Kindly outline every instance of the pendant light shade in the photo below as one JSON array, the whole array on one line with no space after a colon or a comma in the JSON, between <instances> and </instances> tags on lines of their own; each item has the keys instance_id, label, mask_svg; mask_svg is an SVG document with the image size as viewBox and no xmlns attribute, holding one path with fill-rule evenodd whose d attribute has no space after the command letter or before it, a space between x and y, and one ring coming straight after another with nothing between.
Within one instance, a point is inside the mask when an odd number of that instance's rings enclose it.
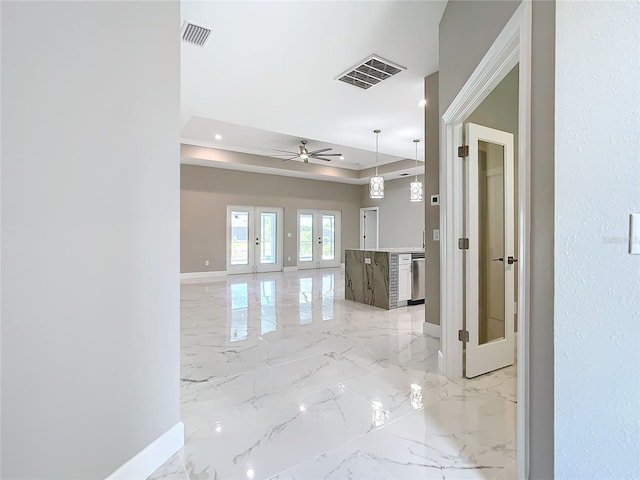
<instances>
[{"instance_id":1,"label":"pendant light shade","mask_svg":"<svg viewBox=\"0 0 640 480\"><path fill-rule=\"evenodd\" d=\"M414 181L410 183L410 202L421 202L423 199L423 185L421 181L418 181L417 173ZM418 143L421 141L418 139L412 140L415 144L415 148L416 152L415 154L416 168L418 167Z\"/></svg>"},{"instance_id":2,"label":"pendant light shade","mask_svg":"<svg viewBox=\"0 0 640 480\"><path fill-rule=\"evenodd\" d=\"M378 136L381 131L377 129L373 131L376 135L376 168L375 175L370 178L369 193L371 199L384 199L384 178L378 174Z\"/></svg>"},{"instance_id":3,"label":"pendant light shade","mask_svg":"<svg viewBox=\"0 0 640 480\"><path fill-rule=\"evenodd\" d=\"M370 177L370 199L384 199L384 177L377 175Z\"/></svg>"}]
</instances>

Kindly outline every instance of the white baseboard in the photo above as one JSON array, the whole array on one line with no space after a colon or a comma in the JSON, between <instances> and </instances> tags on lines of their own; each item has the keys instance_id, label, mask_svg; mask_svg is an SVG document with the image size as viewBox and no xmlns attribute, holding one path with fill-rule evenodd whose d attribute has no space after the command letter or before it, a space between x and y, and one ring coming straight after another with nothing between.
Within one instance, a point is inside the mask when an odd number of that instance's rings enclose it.
<instances>
[{"instance_id":1,"label":"white baseboard","mask_svg":"<svg viewBox=\"0 0 640 480\"><path fill-rule=\"evenodd\" d=\"M438 372L440 375L444 375L444 359L442 351L443 350L439 350L438 353Z\"/></svg>"},{"instance_id":2,"label":"white baseboard","mask_svg":"<svg viewBox=\"0 0 640 480\"><path fill-rule=\"evenodd\" d=\"M298 271L298 266L288 266L283 268L283 272L289 272Z\"/></svg>"},{"instance_id":3,"label":"white baseboard","mask_svg":"<svg viewBox=\"0 0 640 480\"><path fill-rule=\"evenodd\" d=\"M423 333L432 337L439 338L441 337L441 327L442 326L427 322L423 322Z\"/></svg>"},{"instance_id":4,"label":"white baseboard","mask_svg":"<svg viewBox=\"0 0 640 480\"><path fill-rule=\"evenodd\" d=\"M201 281L206 281L215 278L223 277L227 275L227 271L212 271L208 272L198 272L180 273L180 279L181 283L193 283Z\"/></svg>"},{"instance_id":5,"label":"white baseboard","mask_svg":"<svg viewBox=\"0 0 640 480\"><path fill-rule=\"evenodd\" d=\"M138 480L147 478L170 458L179 450L184 446L184 424L180 421L159 437L105 479L107 480Z\"/></svg>"}]
</instances>

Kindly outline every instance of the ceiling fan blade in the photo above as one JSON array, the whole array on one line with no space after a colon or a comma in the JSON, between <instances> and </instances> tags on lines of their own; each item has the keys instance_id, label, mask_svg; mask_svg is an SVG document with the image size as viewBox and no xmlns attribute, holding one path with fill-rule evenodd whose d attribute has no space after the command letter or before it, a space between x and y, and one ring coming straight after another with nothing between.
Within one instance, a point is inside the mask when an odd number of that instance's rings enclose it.
<instances>
[{"instance_id":1,"label":"ceiling fan blade","mask_svg":"<svg viewBox=\"0 0 640 480\"><path fill-rule=\"evenodd\" d=\"M295 156L288 158L287 158L280 160L284 162L287 161L292 160L298 158L297 154L296 156Z\"/></svg>"},{"instance_id":2,"label":"ceiling fan blade","mask_svg":"<svg viewBox=\"0 0 640 480\"><path fill-rule=\"evenodd\" d=\"M320 154L323 156L339 156L343 155L338 153L334 154L326 153L324 154ZM314 156L316 155L311 155Z\"/></svg>"},{"instance_id":3,"label":"ceiling fan blade","mask_svg":"<svg viewBox=\"0 0 640 480\"><path fill-rule=\"evenodd\" d=\"M310 155L319 154L317 153L325 152L333 149L331 148L323 148L325 149L320 149L309 152L306 152Z\"/></svg>"},{"instance_id":4,"label":"ceiling fan blade","mask_svg":"<svg viewBox=\"0 0 640 480\"><path fill-rule=\"evenodd\" d=\"M329 162L331 161L331 159L319 157L312 157L315 159L321 160Z\"/></svg>"},{"instance_id":5,"label":"ceiling fan blade","mask_svg":"<svg viewBox=\"0 0 640 480\"><path fill-rule=\"evenodd\" d=\"M290 155L298 155L298 153L296 152L281 150L277 149L273 149L274 151L286 153Z\"/></svg>"}]
</instances>

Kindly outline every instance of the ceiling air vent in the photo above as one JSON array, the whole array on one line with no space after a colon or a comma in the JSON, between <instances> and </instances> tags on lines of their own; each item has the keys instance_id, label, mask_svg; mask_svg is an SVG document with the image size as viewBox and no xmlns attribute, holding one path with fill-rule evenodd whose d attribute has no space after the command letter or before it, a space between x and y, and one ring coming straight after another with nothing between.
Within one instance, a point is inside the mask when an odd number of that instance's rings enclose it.
<instances>
[{"instance_id":1,"label":"ceiling air vent","mask_svg":"<svg viewBox=\"0 0 640 480\"><path fill-rule=\"evenodd\" d=\"M182 29L182 40L185 42L196 46L205 47L209 39L212 29L186 21Z\"/></svg>"},{"instance_id":2,"label":"ceiling air vent","mask_svg":"<svg viewBox=\"0 0 640 480\"><path fill-rule=\"evenodd\" d=\"M368 89L406 69L406 68L383 59L375 55L371 55L361 62L338 76L337 80L350 84L363 89Z\"/></svg>"},{"instance_id":3,"label":"ceiling air vent","mask_svg":"<svg viewBox=\"0 0 640 480\"><path fill-rule=\"evenodd\" d=\"M411 175L408 173L401 173L399 176L402 177Z\"/></svg>"}]
</instances>

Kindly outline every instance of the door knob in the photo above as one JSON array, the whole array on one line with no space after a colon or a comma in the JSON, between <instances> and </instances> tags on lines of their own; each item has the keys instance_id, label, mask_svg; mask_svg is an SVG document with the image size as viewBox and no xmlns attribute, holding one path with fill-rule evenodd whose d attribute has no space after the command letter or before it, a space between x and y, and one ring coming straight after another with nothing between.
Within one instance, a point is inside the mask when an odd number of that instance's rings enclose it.
<instances>
[{"instance_id":1,"label":"door knob","mask_svg":"<svg viewBox=\"0 0 640 480\"><path fill-rule=\"evenodd\" d=\"M495 258L491 260L495 262L499 261L502 262L504 261L504 258L502 257L498 257L500 258Z\"/></svg>"},{"instance_id":2,"label":"door knob","mask_svg":"<svg viewBox=\"0 0 640 480\"><path fill-rule=\"evenodd\" d=\"M516 259L512 256L509 256L507 260L507 262L510 266L511 265L515 263L518 262L518 259Z\"/></svg>"}]
</instances>

